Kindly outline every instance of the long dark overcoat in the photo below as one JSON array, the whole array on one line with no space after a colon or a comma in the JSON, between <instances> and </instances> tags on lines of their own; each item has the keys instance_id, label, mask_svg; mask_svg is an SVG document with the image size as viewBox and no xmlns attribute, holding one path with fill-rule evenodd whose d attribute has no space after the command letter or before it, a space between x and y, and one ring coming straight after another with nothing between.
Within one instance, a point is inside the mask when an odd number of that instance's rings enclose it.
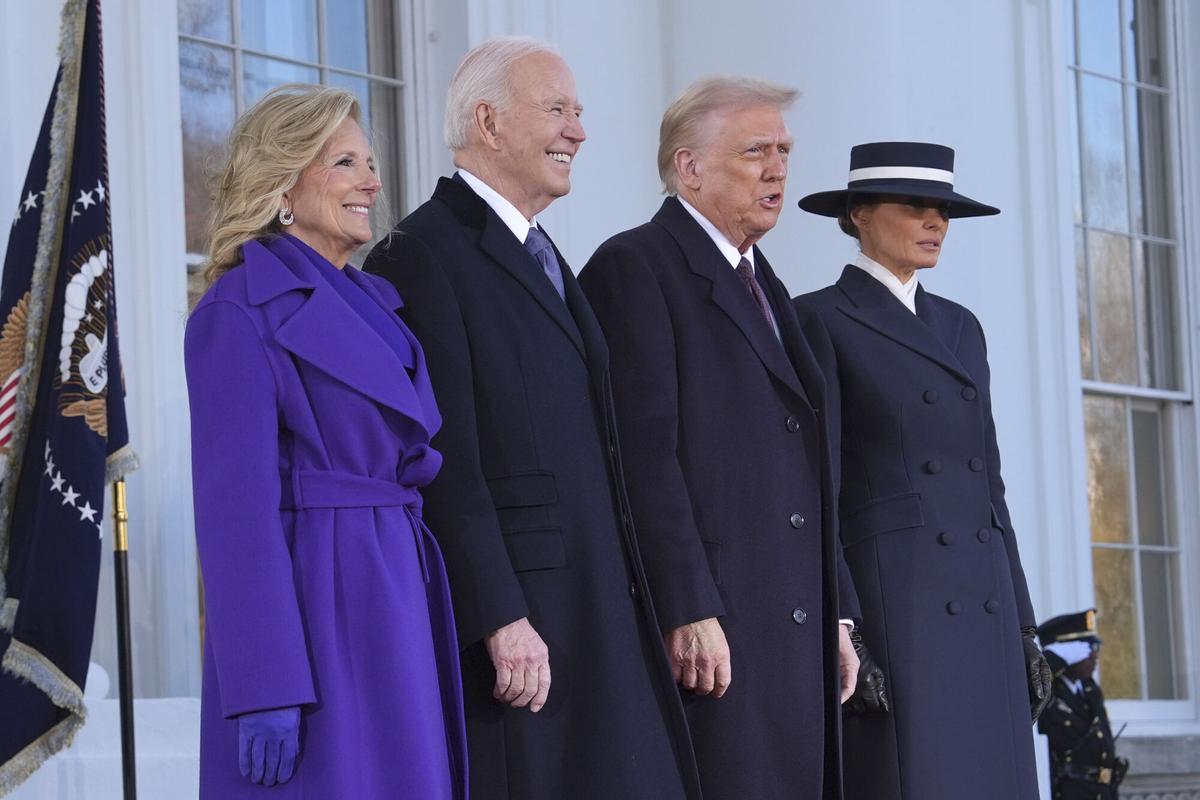
<instances>
[{"instance_id":1,"label":"long dark overcoat","mask_svg":"<svg viewBox=\"0 0 1200 800\"><path fill-rule=\"evenodd\" d=\"M564 262L565 305L538 264L496 214L460 179L441 179L432 198L401 222L391 238L374 249L366 266L391 280L407 300L402 316L425 346L444 424L434 443L445 455L444 469L426 491L426 514L443 545L450 576L462 656L473 797L523 800L680 798L697 780L681 704L671 679L632 530L621 522L626 513L613 425L606 344L584 296ZM548 703L536 715L492 699L495 672L481 641L490 632L526 615L549 647L552 678Z\"/></svg>"},{"instance_id":2,"label":"long dark overcoat","mask_svg":"<svg viewBox=\"0 0 1200 800\"><path fill-rule=\"evenodd\" d=\"M1020 627L1036 625L1005 500L989 390L989 371L983 334L977 319L961 305L917 289L915 316L881 283L856 266L847 266L837 284L795 300L805 331L832 340L832 358L823 358L832 412L840 415L841 536L862 609L863 639L884 670L893 707L889 715L846 716L844 746L847 800L1033 800L1038 797L1028 690Z\"/></svg>"},{"instance_id":3,"label":"long dark overcoat","mask_svg":"<svg viewBox=\"0 0 1200 800\"><path fill-rule=\"evenodd\" d=\"M465 733L449 588L437 544L421 521L420 488L436 474L441 458L428 444L440 421L421 348L392 313L401 301L388 282L347 267L347 276L387 312L396 328L391 337L409 346L395 349L348 304L320 272L314 252L290 237L243 245L244 263L225 273L203 297L188 321L185 348L191 416L196 532L206 594L206 627L201 722L200 795L205 799L422 797L436 800L466 798ZM267 789L239 775L238 714L301 705L301 754L291 782Z\"/></svg>"},{"instance_id":4,"label":"long dark overcoat","mask_svg":"<svg viewBox=\"0 0 1200 800\"><path fill-rule=\"evenodd\" d=\"M705 232L675 198L668 198L651 222L604 242L581 273L581 283L599 317L610 347L621 444L635 523L663 628L718 616L731 648L732 684L723 699L685 697L706 800L728 800L839 797L838 739L837 619L858 616L852 600L840 601L829 451L821 415L825 397L822 375L792 313L788 295L760 251L755 250L756 272L777 318L783 342L777 339L747 288Z\"/></svg>"}]
</instances>

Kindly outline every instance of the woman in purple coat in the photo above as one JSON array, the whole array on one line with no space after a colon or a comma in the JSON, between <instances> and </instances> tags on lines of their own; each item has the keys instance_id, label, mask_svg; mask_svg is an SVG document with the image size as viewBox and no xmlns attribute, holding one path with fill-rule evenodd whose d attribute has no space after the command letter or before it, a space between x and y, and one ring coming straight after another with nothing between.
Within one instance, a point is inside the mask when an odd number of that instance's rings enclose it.
<instances>
[{"instance_id":1,"label":"woman in purple coat","mask_svg":"<svg viewBox=\"0 0 1200 800\"><path fill-rule=\"evenodd\" d=\"M186 332L186 361L191 410L196 531L206 594L205 662L202 707L201 798L412 798L446 800L466 798L465 738L458 662L447 580L438 546L422 521L420 489L436 476L442 456L428 445L440 422L421 347L393 311L402 303L392 284L347 265L350 256L371 238L370 211L381 189L354 95L339 89L291 86L270 93L236 123L216 189L210 239L209 287L191 315Z\"/></svg>"}]
</instances>

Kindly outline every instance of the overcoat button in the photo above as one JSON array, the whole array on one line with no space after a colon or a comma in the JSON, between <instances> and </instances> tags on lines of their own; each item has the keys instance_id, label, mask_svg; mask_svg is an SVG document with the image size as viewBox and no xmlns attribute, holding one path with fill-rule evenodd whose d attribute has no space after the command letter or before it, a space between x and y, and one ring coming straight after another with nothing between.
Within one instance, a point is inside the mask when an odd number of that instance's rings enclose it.
<instances>
[{"instance_id":1,"label":"overcoat button","mask_svg":"<svg viewBox=\"0 0 1200 800\"><path fill-rule=\"evenodd\" d=\"M961 395L965 401L974 401L977 397L977 390L971 386L965 386L961 391Z\"/></svg>"},{"instance_id":2,"label":"overcoat button","mask_svg":"<svg viewBox=\"0 0 1200 800\"><path fill-rule=\"evenodd\" d=\"M616 447L615 443L610 441L608 444L608 449L611 456L616 456Z\"/></svg>"},{"instance_id":3,"label":"overcoat button","mask_svg":"<svg viewBox=\"0 0 1200 800\"><path fill-rule=\"evenodd\" d=\"M938 399L938 391L931 389L925 391L923 394L923 399L925 403L930 404L936 403Z\"/></svg>"},{"instance_id":4,"label":"overcoat button","mask_svg":"<svg viewBox=\"0 0 1200 800\"><path fill-rule=\"evenodd\" d=\"M805 624L807 617L807 612L802 608L796 607L792 613L792 617L795 623L799 625Z\"/></svg>"},{"instance_id":5,"label":"overcoat button","mask_svg":"<svg viewBox=\"0 0 1200 800\"><path fill-rule=\"evenodd\" d=\"M979 472L983 469L984 464L983 460L977 457L974 457L969 460L968 464L970 471Z\"/></svg>"},{"instance_id":6,"label":"overcoat button","mask_svg":"<svg viewBox=\"0 0 1200 800\"><path fill-rule=\"evenodd\" d=\"M995 614L1000 608L1000 602L994 599L990 599L985 602L984 607L985 611L990 614Z\"/></svg>"},{"instance_id":7,"label":"overcoat button","mask_svg":"<svg viewBox=\"0 0 1200 800\"><path fill-rule=\"evenodd\" d=\"M951 615L959 615L962 611L962 607L960 602L956 601L951 601L946 604L946 611Z\"/></svg>"},{"instance_id":8,"label":"overcoat button","mask_svg":"<svg viewBox=\"0 0 1200 800\"><path fill-rule=\"evenodd\" d=\"M936 459L932 459L926 462L925 467L926 472L930 474L939 474L942 470L942 466L940 461Z\"/></svg>"},{"instance_id":9,"label":"overcoat button","mask_svg":"<svg viewBox=\"0 0 1200 800\"><path fill-rule=\"evenodd\" d=\"M790 523L794 529L799 529L805 525L806 521L804 516L798 513L793 513L790 517Z\"/></svg>"},{"instance_id":10,"label":"overcoat button","mask_svg":"<svg viewBox=\"0 0 1200 800\"><path fill-rule=\"evenodd\" d=\"M789 416L786 421L786 426L788 431L794 433L800 430L800 424L798 420L795 416Z\"/></svg>"},{"instance_id":11,"label":"overcoat button","mask_svg":"<svg viewBox=\"0 0 1200 800\"><path fill-rule=\"evenodd\" d=\"M978 540L982 543L986 543L990 540L991 536L991 530L985 527L978 530L977 535Z\"/></svg>"},{"instance_id":12,"label":"overcoat button","mask_svg":"<svg viewBox=\"0 0 1200 800\"><path fill-rule=\"evenodd\" d=\"M638 591L637 587L636 582L631 581L629 588L630 596L636 599L638 596Z\"/></svg>"},{"instance_id":13,"label":"overcoat button","mask_svg":"<svg viewBox=\"0 0 1200 800\"><path fill-rule=\"evenodd\" d=\"M951 532L942 532L938 534L937 541L944 546L949 546L953 544L955 540L955 535Z\"/></svg>"}]
</instances>

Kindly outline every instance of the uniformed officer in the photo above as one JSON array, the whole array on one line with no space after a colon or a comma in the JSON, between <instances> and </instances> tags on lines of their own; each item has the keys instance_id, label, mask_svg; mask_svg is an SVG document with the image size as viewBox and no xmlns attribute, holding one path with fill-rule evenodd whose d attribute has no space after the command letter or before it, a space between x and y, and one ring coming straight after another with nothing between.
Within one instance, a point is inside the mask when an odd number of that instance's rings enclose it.
<instances>
[{"instance_id":1,"label":"uniformed officer","mask_svg":"<svg viewBox=\"0 0 1200 800\"><path fill-rule=\"evenodd\" d=\"M1128 760L1116 756L1115 745L1101 689L1092 677L1097 663L1101 641L1096 634L1095 608L1082 612L1055 617L1042 624L1038 632L1055 677L1053 684L1053 699L1038 721L1039 730L1049 738L1052 779L1052 797L1056 800L1117 800L1119 786L1128 768Z\"/></svg>"}]
</instances>

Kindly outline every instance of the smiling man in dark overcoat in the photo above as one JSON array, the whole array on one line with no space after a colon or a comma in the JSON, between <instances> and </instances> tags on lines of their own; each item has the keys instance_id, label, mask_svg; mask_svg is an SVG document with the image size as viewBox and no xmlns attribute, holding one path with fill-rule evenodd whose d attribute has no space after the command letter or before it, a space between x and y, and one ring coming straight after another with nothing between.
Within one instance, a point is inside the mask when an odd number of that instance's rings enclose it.
<instances>
[{"instance_id":1,"label":"smiling man in dark overcoat","mask_svg":"<svg viewBox=\"0 0 1200 800\"><path fill-rule=\"evenodd\" d=\"M751 78L715 78L692 85L666 112L660 130L659 171L669 196L649 223L617 235L600 246L579 277L609 341L622 451L635 522L676 678L681 683L706 800L810 800L840 797L839 704L853 690L858 663L844 624L859 614L851 592L839 597L839 565L829 443L823 421L824 385L815 355L801 333L785 290L755 243L776 224L782 203L792 140L781 114L797 93Z\"/></svg>"},{"instance_id":2,"label":"smiling man in dark overcoat","mask_svg":"<svg viewBox=\"0 0 1200 800\"><path fill-rule=\"evenodd\" d=\"M571 189L570 166L585 138L573 76L562 58L545 45L521 38L487 41L467 54L450 85L446 114L446 138L458 169L371 254L366 267L392 280L403 298L402 316L423 345L444 425L432 444L446 459L437 479L425 490L425 517L441 543L448 569L462 655L472 798L505 800L676 800L698 796L695 768L681 703L672 681L625 500L609 390L608 352L597 321L563 258L537 223L537 214Z\"/></svg>"}]
</instances>

